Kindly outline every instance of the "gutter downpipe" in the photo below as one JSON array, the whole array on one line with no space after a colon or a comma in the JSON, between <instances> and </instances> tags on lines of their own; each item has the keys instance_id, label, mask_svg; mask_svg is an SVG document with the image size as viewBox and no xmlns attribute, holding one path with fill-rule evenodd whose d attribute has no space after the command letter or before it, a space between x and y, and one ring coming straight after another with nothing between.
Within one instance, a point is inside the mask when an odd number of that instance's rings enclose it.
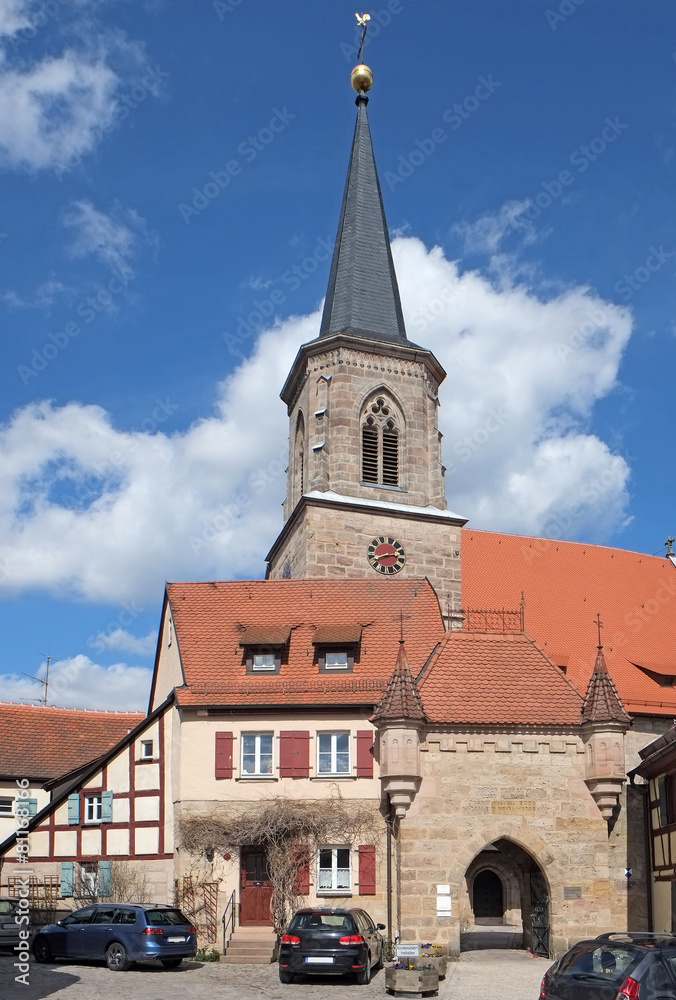
<instances>
[{"instance_id":1,"label":"gutter downpipe","mask_svg":"<svg viewBox=\"0 0 676 1000\"><path fill-rule=\"evenodd\" d=\"M653 877L652 854L652 833L650 819L649 796L650 785L648 781L641 788L644 806L645 846L647 873L648 918L648 930L652 932L654 928L653 907Z\"/></svg>"},{"instance_id":2,"label":"gutter downpipe","mask_svg":"<svg viewBox=\"0 0 676 1000\"><path fill-rule=\"evenodd\" d=\"M392 810L391 805L388 800L388 812L386 820L387 833L386 850L386 867L387 889L387 933L391 945L393 945L392 932Z\"/></svg>"}]
</instances>

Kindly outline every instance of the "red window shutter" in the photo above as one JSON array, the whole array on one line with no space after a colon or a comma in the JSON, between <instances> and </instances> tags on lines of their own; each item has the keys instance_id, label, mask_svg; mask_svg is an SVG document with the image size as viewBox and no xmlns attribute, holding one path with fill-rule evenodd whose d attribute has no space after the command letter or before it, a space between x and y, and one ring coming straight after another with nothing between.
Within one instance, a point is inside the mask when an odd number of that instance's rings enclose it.
<instances>
[{"instance_id":1,"label":"red window shutter","mask_svg":"<svg viewBox=\"0 0 676 1000\"><path fill-rule=\"evenodd\" d=\"M373 731L357 731L357 777L373 777Z\"/></svg>"},{"instance_id":2,"label":"red window shutter","mask_svg":"<svg viewBox=\"0 0 676 1000\"><path fill-rule=\"evenodd\" d=\"M297 731L281 731L280 736L280 777L309 777L309 742L310 736L309 732Z\"/></svg>"},{"instance_id":3,"label":"red window shutter","mask_svg":"<svg viewBox=\"0 0 676 1000\"><path fill-rule=\"evenodd\" d=\"M232 778L233 774L233 732L216 732L215 737L215 778Z\"/></svg>"},{"instance_id":4,"label":"red window shutter","mask_svg":"<svg viewBox=\"0 0 676 1000\"><path fill-rule=\"evenodd\" d=\"M359 872L359 895L373 895L376 891L376 870L375 845L359 845L358 850Z\"/></svg>"},{"instance_id":5,"label":"red window shutter","mask_svg":"<svg viewBox=\"0 0 676 1000\"><path fill-rule=\"evenodd\" d=\"M309 855L305 849L299 849L297 855L299 866L296 871L294 890L297 895L308 895L310 890L310 866Z\"/></svg>"}]
</instances>

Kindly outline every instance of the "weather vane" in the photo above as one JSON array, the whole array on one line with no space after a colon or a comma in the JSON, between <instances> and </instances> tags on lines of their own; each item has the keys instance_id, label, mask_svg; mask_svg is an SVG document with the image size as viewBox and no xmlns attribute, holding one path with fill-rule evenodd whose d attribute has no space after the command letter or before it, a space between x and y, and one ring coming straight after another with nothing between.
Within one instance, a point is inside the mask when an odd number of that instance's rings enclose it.
<instances>
[{"instance_id":1,"label":"weather vane","mask_svg":"<svg viewBox=\"0 0 676 1000\"><path fill-rule=\"evenodd\" d=\"M601 630L604 626L600 618L600 613L597 613L596 620L597 627L598 631L598 649L602 649L601 634Z\"/></svg>"},{"instance_id":2,"label":"weather vane","mask_svg":"<svg viewBox=\"0 0 676 1000\"><path fill-rule=\"evenodd\" d=\"M368 25L371 18L368 13L360 14L356 12L357 23L361 30L361 39L358 54L358 63L351 72L351 82L354 89L360 96L357 100L358 105L363 98L364 99L367 91L371 88L373 81L373 75L370 69L363 62L362 57ZM364 103L369 100L365 99Z\"/></svg>"},{"instance_id":3,"label":"weather vane","mask_svg":"<svg viewBox=\"0 0 676 1000\"><path fill-rule=\"evenodd\" d=\"M362 54L369 21L371 16L367 13L361 14L355 13L358 25L361 29L361 41L358 54L358 62L362 62Z\"/></svg>"}]
</instances>

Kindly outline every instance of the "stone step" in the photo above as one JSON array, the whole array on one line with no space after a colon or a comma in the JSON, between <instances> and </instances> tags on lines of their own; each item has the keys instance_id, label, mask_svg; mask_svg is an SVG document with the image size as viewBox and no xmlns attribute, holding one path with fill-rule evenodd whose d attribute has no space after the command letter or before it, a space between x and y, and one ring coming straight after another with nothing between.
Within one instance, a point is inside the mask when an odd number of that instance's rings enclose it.
<instances>
[{"instance_id":1,"label":"stone step","mask_svg":"<svg viewBox=\"0 0 676 1000\"><path fill-rule=\"evenodd\" d=\"M271 955L274 950L274 945L272 944L264 946L242 946L235 942L231 942L227 949L228 954L237 954L242 956L251 955L266 954Z\"/></svg>"},{"instance_id":2,"label":"stone step","mask_svg":"<svg viewBox=\"0 0 676 1000\"><path fill-rule=\"evenodd\" d=\"M271 964L273 960L271 952L264 956L253 956L249 955L245 956L239 955L231 955L229 949L227 954L221 958L221 962L228 964L240 964L263 965Z\"/></svg>"}]
</instances>

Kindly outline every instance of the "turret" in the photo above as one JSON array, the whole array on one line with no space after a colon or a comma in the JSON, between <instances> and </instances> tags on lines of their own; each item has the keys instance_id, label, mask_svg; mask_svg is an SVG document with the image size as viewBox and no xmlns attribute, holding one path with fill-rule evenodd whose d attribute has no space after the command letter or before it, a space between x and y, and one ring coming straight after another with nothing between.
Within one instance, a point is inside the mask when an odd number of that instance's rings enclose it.
<instances>
[{"instance_id":1,"label":"turret","mask_svg":"<svg viewBox=\"0 0 676 1000\"><path fill-rule=\"evenodd\" d=\"M626 779L624 745L624 735L631 723L606 666L602 648L599 644L594 670L588 686L581 714L582 733L586 751L585 764L585 782L604 819L610 821L618 804L623 785Z\"/></svg>"},{"instance_id":2,"label":"turret","mask_svg":"<svg viewBox=\"0 0 676 1000\"><path fill-rule=\"evenodd\" d=\"M427 720L417 688L409 668L403 640L401 640L396 666L371 720L376 727L378 734L380 776L383 792L388 798L397 819L404 817L414 799L422 780L419 753L419 747L422 730Z\"/></svg>"}]
</instances>

